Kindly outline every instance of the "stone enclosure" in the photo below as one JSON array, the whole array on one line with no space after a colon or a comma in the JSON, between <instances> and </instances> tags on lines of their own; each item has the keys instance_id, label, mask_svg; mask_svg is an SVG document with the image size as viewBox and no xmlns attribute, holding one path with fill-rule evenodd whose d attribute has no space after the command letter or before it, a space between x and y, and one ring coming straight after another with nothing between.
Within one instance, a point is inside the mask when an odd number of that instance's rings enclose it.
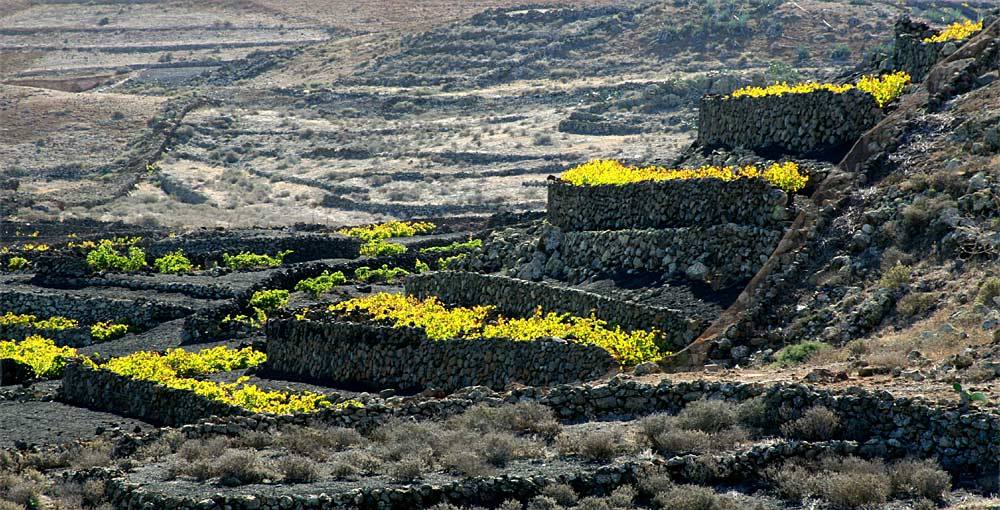
<instances>
[{"instance_id":1,"label":"stone enclosure","mask_svg":"<svg viewBox=\"0 0 1000 510\"><path fill-rule=\"evenodd\" d=\"M748 149L761 153L812 156L824 159L839 159L864 132L873 127L883 118L883 112L870 94L855 89L842 93L822 91L806 94L790 94L779 96L729 98L712 94L703 98L699 110L698 144L707 148L719 147Z\"/></svg>"}]
</instances>

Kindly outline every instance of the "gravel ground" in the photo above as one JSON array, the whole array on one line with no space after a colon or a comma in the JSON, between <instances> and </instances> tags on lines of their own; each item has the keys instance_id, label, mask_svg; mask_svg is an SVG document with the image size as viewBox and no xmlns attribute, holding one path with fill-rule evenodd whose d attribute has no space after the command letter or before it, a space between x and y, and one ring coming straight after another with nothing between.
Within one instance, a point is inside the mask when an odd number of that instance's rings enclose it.
<instances>
[{"instance_id":1,"label":"gravel ground","mask_svg":"<svg viewBox=\"0 0 1000 510\"><path fill-rule=\"evenodd\" d=\"M111 414L68 405L58 402L22 402L0 401L0 447L10 447L20 443L35 444L58 444L83 439L92 439L96 437L98 428L109 430L116 428L129 432L137 428L148 431L154 427L144 422Z\"/></svg>"}]
</instances>

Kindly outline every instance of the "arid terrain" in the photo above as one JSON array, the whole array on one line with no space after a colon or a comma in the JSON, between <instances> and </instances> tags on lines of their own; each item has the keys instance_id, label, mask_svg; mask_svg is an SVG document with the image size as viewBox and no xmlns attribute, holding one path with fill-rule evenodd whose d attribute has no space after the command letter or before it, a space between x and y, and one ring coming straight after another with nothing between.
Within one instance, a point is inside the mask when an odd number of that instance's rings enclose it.
<instances>
[{"instance_id":1,"label":"arid terrain","mask_svg":"<svg viewBox=\"0 0 1000 510\"><path fill-rule=\"evenodd\" d=\"M486 0L343 1L0 0L0 510L267 509L461 510L1000 509L1000 11L994 2L935 0Z\"/></svg>"}]
</instances>

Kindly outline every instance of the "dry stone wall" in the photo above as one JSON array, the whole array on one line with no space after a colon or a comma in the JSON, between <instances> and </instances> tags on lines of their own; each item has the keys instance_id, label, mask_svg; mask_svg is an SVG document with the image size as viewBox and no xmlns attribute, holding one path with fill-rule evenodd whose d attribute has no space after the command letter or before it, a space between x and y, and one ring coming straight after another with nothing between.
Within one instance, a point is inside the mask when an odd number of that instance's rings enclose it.
<instances>
[{"instance_id":1,"label":"dry stone wall","mask_svg":"<svg viewBox=\"0 0 1000 510\"><path fill-rule=\"evenodd\" d=\"M894 69L907 72L915 83L923 80L929 71L937 61L946 43L924 43L923 40L936 34L926 23L914 22L907 18L902 18L895 23L895 37L891 64Z\"/></svg>"},{"instance_id":2,"label":"dry stone wall","mask_svg":"<svg viewBox=\"0 0 1000 510\"><path fill-rule=\"evenodd\" d=\"M841 94L825 91L803 94L788 94L780 96L728 98L716 95L705 96L702 100L699 115L698 144L704 147L742 148L764 153L770 153L838 158L866 131L876 125L884 115L871 95L855 89Z\"/></svg>"},{"instance_id":3,"label":"dry stone wall","mask_svg":"<svg viewBox=\"0 0 1000 510\"><path fill-rule=\"evenodd\" d=\"M680 349L696 337L708 325L699 320L687 318L679 311L667 308L642 305L572 288L517 279L503 276L451 271L444 271L410 276L405 283L406 292L422 298L432 296L438 297L445 303L462 306L492 305L505 314L517 316L530 316L539 305L543 310L589 317L592 313L598 318L627 329L660 329L671 348Z\"/></svg>"},{"instance_id":4,"label":"dry stone wall","mask_svg":"<svg viewBox=\"0 0 1000 510\"><path fill-rule=\"evenodd\" d=\"M293 252L286 257L286 262L297 262L321 259L344 258L356 258L359 254L361 241L338 234L312 233L305 232L276 234L272 231L211 231L198 231L154 241L147 250L150 260L179 249L184 251L187 256L198 261L220 261L223 253L235 254L243 251L265 254L274 254L288 249Z\"/></svg>"},{"instance_id":5,"label":"dry stone wall","mask_svg":"<svg viewBox=\"0 0 1000 510\"><path fill-rule=\"evenodd\" d=\"M752 278L771 254L781 237L781 230L731 224L724 224L703 228L697 227L666 229L566 232L561 235L548 235L546 239L559 238L558 247L545 265L557 273L566 268L581 268L611 274L624 270L651 271L675 277L686 276L692 280L716 283L723 287ZM552 259L558 253L558 262Z\"/></svg>"},{"instance_id":6,"label":"dry stone wall","mask_svg":"<svg viewBox=\"0 0 1000 510\"><path fill-rule=\"evenodd\" d=\"M292 379L312 381L327 385L342 385L381 389L388 387L407 390L437 389L451 391L468 386L485 386L499 390L513 383L532 385L547 385L594 379L606 375L618 365L606 351L594 346L559 340L518 341L501 339L452 340L440 341L428 339L421 329L395 328L346 322L325 322L285 319L269 321L267 328L267 361L264 368L270 374Z\"/></svg>"},{"instance_id":7,"label":"dry stone wall","mask_svg":"<svg viewBox=\"0 0 1000 510\"><path fill-rule=\"evenodd\" d=\"M180 318L193 313L195 309L176 303L155 302L144 299L117 299L113 297L103 297L78 295L56 291L0 290L0 310L23 314L32 314L42 318L60 316L74 319L84 324L91 324L104 321L126 322L139 328L150 328L160 323Z\"/></svg>"},{"instance_id":8,"label":"dry stone wall","mask_svg":"<svg viewBox=\"0 0 1000 510\"><path fill-rule=\"evenodd\" d=\"M124 377L104 370L95 370L74 362L65 368L58 398L70 404L110 412L144 420L157 425L175 426L207 419L213 416L243 415L248 413L240 408L208 399L187 391L168 388L154 382Z\"/></svg>"},{"instance_id":9,"label":"dry stone wall","mask_svg":"<svg viewBox=\"0 0 1000 510\"><path fill-rule=\"evenodd\" d=\"M564 181L552 180L548 183L547 219L550 224L566 231L634 229L706 226L730 223L770 227L780 224L788 217L786 194L759 179L744 179L727 182L716 179L692 179L655 182L651 181L624 185L577 186Z\"/></svg>"}]
</instances>

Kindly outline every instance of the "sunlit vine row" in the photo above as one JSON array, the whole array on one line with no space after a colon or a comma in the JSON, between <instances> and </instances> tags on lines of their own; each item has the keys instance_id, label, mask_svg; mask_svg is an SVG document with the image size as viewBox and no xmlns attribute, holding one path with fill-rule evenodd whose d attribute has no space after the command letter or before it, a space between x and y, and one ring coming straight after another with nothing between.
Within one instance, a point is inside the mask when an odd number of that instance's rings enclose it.
<instances>
[{"instance_id":1,"label":"sunlit vine row","mask_svg":"<svg viewBox=\"0 0 1000 510\"><path fill-rule=\"evenodd\" d=\"M808 82L793 84L779 83L763 87L757 86L750 86L739 89L726 96L730 98L750 97L757 98L771 96L781 96L789 94L807 94L819 91L828 91L838 94L843 93L856 89L869 93L875 99L879 106L883 107L901 95L906 85L911 82L910 74L901 71L880 76L864 76L855 84L839 84Z\"/></svg>"},{"instance_id":2,"label":"sunlit vine row","mask_svg":"<svg viewBox=\"0 0 1000 510\"><path fill-rule=\"evenodd\" d=\"M422 329L431 340L506 338L527 341L550 337L562 338L599 347L607 351L622 365L631 365L656 360L667 354L656 346L659 331L624 331L619 326L611 327L605 322L594 317L577 317L566 314L544 313L540 308L529 318L509 318L501 316L491 306L457 307L449 308L433 297L422 300L398 294L380 293L366 297L357 298L332 305L328 308L334 314L347 317L360 314L364 318L389 324L394 327L413 327Z\"/></svg>"},{"instance_id":3,"label":"sunlit vine row","mask_svg":"<svg viewBox=\"0 0 1000 510\"><path fill-rule=\"evenodd\" d=\"M45 377L54 378L60 376L68 360L77 356L77 351L73 348L56 346L53 341L36 335L30 336L19 342L11 340L0 341L0 359L11 359L29 366L37 377Z\"/></svg>"},{"instance_id":4,"label":"sunlit vine row","mask_svg":"<svg viewBox=\"0 0 1000 510\"><path fill-rule=\"evenodd\" d=\"M625 165L617 160L595 160L575 167L563 173L561 178L575 185L622 185L646 181L659 181L701 179L716 179L726 181L754 178L763 179L769 183L787 192L795 192L801 190L808 183L808 176L801 173L797 164L793 162L775 163L765 168L752 165L737 167L706 166L690 169L672 169L656 166L641 167Z\"/></svg>"},{"instance_id":5,"label":"sunlit vine row","mask_svg":"<svg viewBox=\"0 0 1000 510\"><path fill-rule=\"evenodd\" d=\"M313 412L324 408L360 406L356 401L349 401L334 405L323 395L310 392L296 393L264 390L254 384L247 384L248 378L242 377L231 383L222 383L197 379L197 377L219 372L244 369L258 366L266 360L266 355L248 348L236 350L222 346L193 353L178 349L168 350L166 354L141 352L113 359L102 365L90 363L91 367L112 372L125 377L155 382L169 388L188 391L204 397L259 413L286 414Z\"/></svg>"}]
</instances>

